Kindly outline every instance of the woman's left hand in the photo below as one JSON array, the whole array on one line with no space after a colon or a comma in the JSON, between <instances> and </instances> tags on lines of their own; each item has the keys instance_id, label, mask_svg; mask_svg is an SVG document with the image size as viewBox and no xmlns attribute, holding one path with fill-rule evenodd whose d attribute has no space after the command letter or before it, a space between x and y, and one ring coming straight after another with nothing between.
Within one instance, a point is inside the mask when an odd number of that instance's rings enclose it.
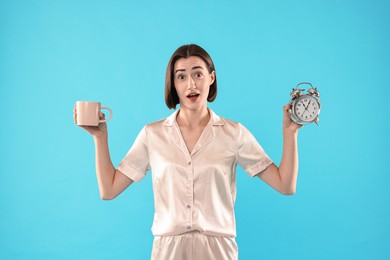
<instances>
[{"instance_id":1,"label":"woman's left hand","mask_svg":"<svg viewBox=\"0 0 390 260\"><path fill-rule=\"evenodd\" d=\"M303 126L292 121L288 113L288 111L291 107L291 104L288 104L283 107L284 114L283 123L283 133L286 134L297 134L299 129Z\"/></svg>"}]
</instances>

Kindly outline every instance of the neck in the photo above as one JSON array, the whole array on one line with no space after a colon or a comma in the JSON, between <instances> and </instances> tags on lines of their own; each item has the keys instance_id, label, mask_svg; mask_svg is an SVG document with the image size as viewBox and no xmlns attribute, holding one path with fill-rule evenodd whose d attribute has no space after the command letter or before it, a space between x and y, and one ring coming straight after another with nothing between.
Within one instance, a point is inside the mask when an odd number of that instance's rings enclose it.
<instances>
[{"instance_id":1,"label":"neck","mask_svg":"<svg viewBox=\"0 0 390 260\"><path fill-rule=\"evenodd\" d=\"M210 115L206 105L204 108L197 110L191 110L183 108L180 108L180 109L177 115L177 122L179 126L194 128L207 125L209 121Z\"/></svg>"}]
</instances>

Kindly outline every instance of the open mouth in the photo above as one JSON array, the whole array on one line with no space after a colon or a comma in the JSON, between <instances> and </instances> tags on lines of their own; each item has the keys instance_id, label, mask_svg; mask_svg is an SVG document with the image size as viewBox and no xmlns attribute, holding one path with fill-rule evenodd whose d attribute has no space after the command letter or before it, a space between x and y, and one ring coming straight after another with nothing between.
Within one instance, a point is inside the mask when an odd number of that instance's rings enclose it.
<instances>
[{"instance_id":1,"label":"open mouth","mask_svg":"<svg viewBox=\"0 0 390 260\"><path fill-rule=\"evenodd\" d=\"M191 93L187 95L187 99L188 98L191 100L196 100L197 98L200 94L196 93Z\"/></svg>"}]
</instances>

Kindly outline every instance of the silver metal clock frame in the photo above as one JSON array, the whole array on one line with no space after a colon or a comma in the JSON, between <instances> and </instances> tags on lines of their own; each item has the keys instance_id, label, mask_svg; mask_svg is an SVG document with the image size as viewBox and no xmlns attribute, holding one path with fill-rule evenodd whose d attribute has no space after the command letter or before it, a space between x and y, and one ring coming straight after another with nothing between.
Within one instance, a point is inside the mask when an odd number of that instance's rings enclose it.
<instances>
[{"instance_id":1,"label":"silver metal clock frame","mask_svg":"<svg viewBox=\"0 0 390 260\"><path fill-rule=\"evenodd\" d=\"M290 95L291 99L290 103L292 108L288 110L290 118L296 123L301 125L305 125L314 122L312 121L314 120L306 121L302 120L298 118L295 114L295 104L301 99L309 97L314 98L318 105L317 121L314 121L318 126L318 116L320 113L321 105L320 100L319 98L320 94L317 89L311 83L307 82L302 82L298 84L297 84L296 88L292 90L292 91ZM307 92L307 94L302 94L305 89L299 89L298 87L303 84L307 84L311 86L311 87Z\"/></svg>"}]
</instances>

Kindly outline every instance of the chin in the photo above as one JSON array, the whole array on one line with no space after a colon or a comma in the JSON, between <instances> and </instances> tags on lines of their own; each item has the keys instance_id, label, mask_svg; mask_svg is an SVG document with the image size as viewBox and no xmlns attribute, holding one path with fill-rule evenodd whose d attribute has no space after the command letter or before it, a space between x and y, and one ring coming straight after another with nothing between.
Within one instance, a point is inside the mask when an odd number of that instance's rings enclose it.
<instances>
[{"instance_id":1,"label":"chin","mask_svg":"<svg viewBox=\"0 0 390 260\"><path fill-rule=\"evenodd\" d=\"M202 108L203 106L207 106L208 105L196 104L187 104L185 105L181 105L180 107L185 109L192 110L198 110Z\"/></svg>"}]
</instances>

